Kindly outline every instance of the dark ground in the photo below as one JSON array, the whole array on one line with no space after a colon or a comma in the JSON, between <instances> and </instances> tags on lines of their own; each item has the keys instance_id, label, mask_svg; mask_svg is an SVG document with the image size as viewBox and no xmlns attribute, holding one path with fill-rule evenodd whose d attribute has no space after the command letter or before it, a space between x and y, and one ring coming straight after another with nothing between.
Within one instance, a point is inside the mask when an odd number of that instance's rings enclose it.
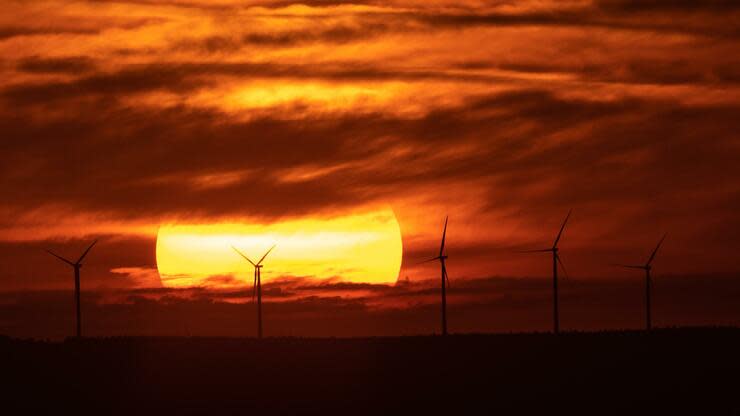
<instances>
[{"instance_id":1,"label":"dark ground","mask_svg":"<svg viewBox=\"0 0 740 416\"><path fill-rule=\"evenodd\" d=\"M740 415L740 329L662 329L649 334L637 332L577 333L562 334L458 335L447 337L425 337L334 339L273 338L264 340L219 338L120 338L68 340L61 344L0 338L3 407L13 413L51 410L60 415L99 409L101 414L117 413L288 414L545 414L653 414Z\"/></svg>"}]
</instances>

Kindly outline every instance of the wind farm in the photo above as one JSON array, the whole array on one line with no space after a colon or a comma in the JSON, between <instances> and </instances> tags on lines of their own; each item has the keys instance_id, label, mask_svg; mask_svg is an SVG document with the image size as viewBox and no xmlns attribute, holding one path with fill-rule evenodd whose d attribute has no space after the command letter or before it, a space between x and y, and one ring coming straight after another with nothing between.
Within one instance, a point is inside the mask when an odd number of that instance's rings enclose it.
<instances>
[{"instance_id":1,"label":"wind farm","mask_svg":"<svg viewBox=\"0 0 740 416\"><path fill-rule=\"evenodd\" d=\"M139 411L152 403L170 408L205 409L216 414L247 410L264 414L294 413L295 409L319 409L325 414L373 414L389 410L432 414L477 412L482 406L503 413L537 414L554 411L575 414L642 412L692 413L698 411L723 412L734 407L734 390L722 381L740 369L736 351L740 344L740 329L727 327L654 328L651 323L651 269L667 235L661 238L644 265L618 265L646 271L646 331L561 331L556 306L553 332L485 333L447 332L448 294L447 250L450 242L446 216L437 256L417 264L439 262L438 292L441 296L441 336L421 335L335 338L325 337L263 336L261 268L276 244L255 261L233 245L229 248L253 267L252 303L256 300L256 334L246 337L169 336L83 337L81 331L61 343L0 337L0 354L15 357L4 371L14 381L7 390L6 408L45 411L61 406L112 412ZM550 248L526 251L553 253L553 287L557 302L557 267L562 266L558 247L571 215L569 211ZM49 252L75 269L75 297L79 302L79 270L96 239L75 262ZM34 384L34 393L55 399L51 402L33 402L24 386ZM458 380L447 387L444 394L431 394L443 379ZM674 396L677 382L694 393L681 399ZM75 389L83 388L91 397L83 403L76 399ZM124 404L114 399L122 390L128 395ZM398 287L414 286L407 278L397 282ZM575 389L582 394L576 398L562 398ZM141 377L145 374L159 374L156 380ZM197 389L197 396L182 392ZM463 327L462 315L454 320Z\"/></svg>"},{"instance_id":2,"label":"wind farm","mask_svg":"<svg viewBox=\"0 0 740 416\"><path fill-rule=\"evenodd\" d=\"M560 309L561 305L558 276L559 268L567 276L560 254L560 243L572 214L571 209L562 222L551 247L545 249L519 250L520 253L552 253L552 278L551 282L552 292L552 334L561 334L560 315ZM449 335L448 320L448 292L450 287L447 262L448 232L449 216L444 221L439 248L436 256L414 264L421 265L432 262L439 262L439 302L441 323L440 328L440 335L445 336ZM254 333L256 338L261 340L264 336L263 319L263 286L262 275L263 263L276 246L273 244L258 260L254 261L234 245L230 246L231 250L253 267L251 295L251 302L256 306L255 310ZM623 268L645 270L644 306L645 314L645 328L648 332L653 329L652 310L652 283L651 272L653 263L666 238L667 233L659 241L644 265L635 265L615 264ZM82 266L82 262L98 240L94 240L86 249L78 259L74 262L58 255L52 251L46 250L51 255L73 267L74 271L74 297L76 304L76 337L82 337L80 297L80 270ZM398 280L395 287L402 291L413 290L414 285L406 275L405 280ZM585 299L575 299L579 302ZM470 291L463 286L463 290Z\"/></svg>"},{"instance_id":3,"label":"wind farm","mask_svg":"<svg viewBox=\"0 0 740 416\"><path fill-rule=\"evenodd\" d=\"M13 0L2 2L0 17L0 355L0 410L1 414L412 415L740 415L737 376L740 372L740 51L740 2L669 0L316 0Z\"/></svg>"}]
</instances>

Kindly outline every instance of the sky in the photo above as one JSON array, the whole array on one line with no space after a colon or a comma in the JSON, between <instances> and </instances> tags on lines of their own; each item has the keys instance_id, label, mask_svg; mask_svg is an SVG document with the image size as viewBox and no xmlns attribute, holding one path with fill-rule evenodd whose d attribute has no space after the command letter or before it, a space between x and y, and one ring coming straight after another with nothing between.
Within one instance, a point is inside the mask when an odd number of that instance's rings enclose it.
<instances>
[{"instance_id":1,"label":"sky","mask_svg":"<svg viewBox=\"0 0 740 416\"><path fill-rule=\"evenodd\" d=\"M546 254L521 254L516 251L550 246L567 212L574 210L561 242L564 275L563 328L582 329L640 327L643 276L610 264L644 262L662 235L669 234L655 261L657 324L740 324L740 164L740 4L731 0L333 1L137 0L37 1L5 0L0 15L0 291L0 332L25 336L64 336L73 328L72 270L44 252L46 248L72 258L98 239L83 268L83 308L92 334L248 334L254 329L250 269L241 276L217 274L193 288L164 284L157 267L157 232L163 226L233 224L275 231L288 224L340 224L355 218L396 218L402 250L398 284L359 283L356 270L319 266L283 273L266 265L267 335L378 335L438 332L438 265L420 262L437 254L445 216L449 216L447 243L451 331L546 330L549 326L551 261ZM392 252L372 251L378 262L391 262ZM362 233L364 225L355 223L348 231Z\"/></svg>"}]
</instances>

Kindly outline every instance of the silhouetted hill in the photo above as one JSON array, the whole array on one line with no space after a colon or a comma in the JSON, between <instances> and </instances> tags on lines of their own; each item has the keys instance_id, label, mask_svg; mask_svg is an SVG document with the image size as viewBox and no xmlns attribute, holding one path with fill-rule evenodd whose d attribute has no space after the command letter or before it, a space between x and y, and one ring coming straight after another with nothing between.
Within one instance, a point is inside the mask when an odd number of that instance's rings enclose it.
<instances>
[{"instance_id":1,"label":"silhouetted hill","mask_svg":"<svg viewBox=\"0 0 740 416\"><path fill-rule=\"evenodd\" d=\"M651 334L636 332L572 333L555 336L548 334L473 335L341 339L270 338L265 340L228 338L139 338L69 339L61 343L17 340L0 336L0 354L3 358L3 401L5 408L28 411L50 410L68 415L73 410L98 410L104 413L301 414L514 414L542 414L556 411L565 414L655 414L740 415L740 329L662 329Z\"/></svg>"}]
</instances>

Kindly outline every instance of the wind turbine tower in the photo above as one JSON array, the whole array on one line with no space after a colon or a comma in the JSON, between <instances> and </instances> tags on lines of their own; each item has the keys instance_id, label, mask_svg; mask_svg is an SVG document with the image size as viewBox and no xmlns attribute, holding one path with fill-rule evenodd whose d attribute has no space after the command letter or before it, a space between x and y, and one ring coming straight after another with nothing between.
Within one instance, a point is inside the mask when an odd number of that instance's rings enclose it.
<instances>
[{"instance_id":1,"label":"wind turbine tower","mask_svg":"<svg viewBox=\"0 0 740 416\"><path fill-rule=\"evenodd\" d=\"M446 269L446 260L448 257L444 251L445 245L446 231L448 220L446 216L439 254L434 258L426 260L421 263L431 262L429 261L439 260L441 268L441 307L442 329L442 335L445 336L448 334L447 327L447 312L446 289L449 284L449 280Z\"/></svg>"},{"instance_id":2,"label":"wind turbine tower","mask_svg":"<svg viewBox=\"0 0 740 416\"><path fill-rule=\"evenodd\" d=\"M253 300L254 301L255 293L257 298L257 317L258 325L257 336L260 340L263 336L262 313L262 306L261 302L262 298L261 291L261 268L263 267L262 263L267 256L275 247L274 244L262 257L257 263L255 263L233 246L232 247L236 252L254 266Z\"/></svg>"},{"instance_id":3,"label":"wind turbine tower","mask_svg":"<svg viewBox=\"0 0 740 416\"><path fill-rule=\"evenodd\" d=\"M656 255L667 235L666 233L658 243L656 247L644 265L616 265L621 267L633 269L640 269L645 271L645 295L646 317L646 330L650 331L652 327L651 314L651 302L652 282L651 277L652 263Z\"/></svg>"},{"instance_id":4,"label":"wind turbine tower","mask_svg":"<svg viewBox=\"0 0 740 416\"><path fill-rule=\"evenodd\" d=\"M80 294L80 270L82 266L82 261L91 249L97 242L96 239L83 253L75 263L65 258L60 256L49 250L45 251L73 267L75 278L75 289L76 311L76 335L78 338L82 336L81 325L81 317Z\"/></svg>"},{"instance_id":5,"label":"wind turbine tower","mask_svg":"<svg viewBox=\"0 0 740 416\"><path fill-rule=\"evenodd\" d=\"M565 272L565 268L560 258L558 244L561 238L566 225L573 210L570 210L567 215L552 246L552 247L544 249L522 251L527 253L542 252L551 252L553 261L553 330L555 334L559 334L559 307L558 284L558 263L563 269L564 274Z\"/></svg>"}]
</instances>

